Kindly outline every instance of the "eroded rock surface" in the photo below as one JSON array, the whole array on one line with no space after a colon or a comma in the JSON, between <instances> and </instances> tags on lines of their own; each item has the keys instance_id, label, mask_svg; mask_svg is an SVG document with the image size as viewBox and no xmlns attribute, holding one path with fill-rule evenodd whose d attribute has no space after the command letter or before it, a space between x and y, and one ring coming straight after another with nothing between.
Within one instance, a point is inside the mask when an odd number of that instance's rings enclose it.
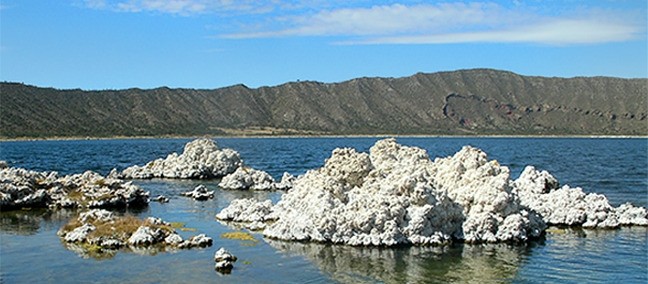
<instances>
[{"instance_id":1,"label":"eroded rock surface","mask_svg":"<svg viewBox=\"0 0 648 284\"><path fill-rule=\"evenodd\" d=\"M244 222L252 222L273 220L273 216L271 215L273 206L270 200L259 202L251 198L247 199L237 199L232 201L229 206L220 211L216 216L217 219L225 221Z\"/></svg>"},{"instance_id":2,"label":"eroded rock surface","mask_svg":"<svg viewBox=\"0 0 648 284\"><path fill-rule=\"evenodd\" d=\"M341 243L353 245L444 244L456 239L468 242L495 242L524 241L540 235L546 226L540 217L520 206L519 201L511 192L508 169L486 159L486 155L478 149L466 147L452 157L432 161L423 149L399 145L392 139L378 141L368 153L360 153L348 148L335 150L322 168L309 171L294 181L294 186L270 211L275 222L267 225L263 235L273 238L288 240ZM233 202L233 207L222 210L222 216L237 211L244 215L250 211L235 209L241 205ZM257 221L264 218L245 216L230 219ZM258 205L247 205L252 208Z\"/></svg>"},{"instance_id":3,"label":"eroded rock surface","mask_svg":"<svg viewBox=\"0 0 648 284\"><path fill-rule=\"evenodd\" d=\"M627 204L615 209L610 206L603 195L584 195L580 189L557 189L558 181L548 175L527 170L516 182L510 179L509 169L492 160L481 150L468 146L464 147L453 156L432 161L423 149L399 145L394 139L386 139L377 142L368 153L360 153L348 148L335 150L322 168L309 171L295 180L292 189L284 195L276 205L270 207L269 201L235 200L217 215L219 219L259 223L267 221L263 234L268 237L285 240L325 242L358 245L390 246L400 244L435 245L458 241L470 243L524 242L542 235L548 224L557 224L608 227L629 224L646 225L646 210ZM558 213L558 205L563 210L577 210L578 213Z\"/></svg>"},{"instance_id":4,"label":"eroded rock surface","mask_svg":"<svg viewBox=\"0 0 648 284\"><path fill-rule=\"evenodd\" d=\"M5 167L0 169L0 207L4 210L20 209L26 207L32 208L39 207L55 207L70 208L74 207L85 208L118 208L147 206L149 193L132 184L119 179L106 177L91 171L80 174L69 175L61 177L55 172L39 172L18 168Z\"/></svg>"},{"instance_id":5,"label":"eroded rock surface","mask_svg":"<svg viewBox=\"0 0 648 284\"><path fill-rule=\"evenodd\" d=\"M158 159L150 162L143 166L132 166L123 170L119 176L123 178L136 179L163 178L188 179L198 179L219 178L234 172L238 168L242 165L242 161L238 152L231 149L220 149L214 140L201 138L193 141L186 144L182 154L173 153L169 155L164 159Z\"/></svg>"},{"instance_id":6,"label":"eroded rock surface","mask_svg":"<svg viewBox=\"0 0 648 284\"><path fill-rule=\"evenodd\" d=\"M215 263L215 268L218 272L225 273L230 273L233 267L233 263L237 261L237 257L224 248L221 247L218 251L216 251L214 258Z\"/></svg>"},{"instance_id":7,"label":"eroded rock surface","mask_svg":"<svg viewBox=\"0 0 648 284\"><path fill-rule=\"evenodd\" d=\"M214 197L214 191L209 191L206 186L202 185L198 185L191 191L181 193L181 195L192 198L196 200L205 200L210 199Z\"/></svg>"},{"instance_id":8,"label":"eroded rock surface","mask_svg":"<svg viewBox=\"0 0 648 284\"><path fill-rule=\"evenodd\" d=\"M591 228L614 228L625 225L648 225L648 213L644 207L636 207L628 203L622 205L618 207L612 207L604 195L593 193L585 193L580 187L572 188L566 185L560 188L556 178L546 171L540 171L531 166L527 166L518 179L513 182L515 191L521 200L521 204L530 208L539 213L547 224L556 225L579 226Z\"/></svg>"},{"instance_id":9,"label":"eroded rock surface","mask_svg":"<svg viewBox=\"0 0 648 284\"><path fill-rule=\"evenodd\" d=\"M235 172L228 175L223 178L219 185L221 188L231 190L271 190L275 189L275 180L266 172L247 167L239 167Z\"/></svg>"},{"instance_id":10,"label":"eroded rock surface","mask_svg":"<svg viewBox=\"0 0 648 284\"><path fill-rule=\"evenodd\" d=\"M91 210L81 213L74 219L60 229L57 233L65 242L77 244L82 247L86 246L90 248L98 247L100 249L118 249L127 246L132 249L139 249L144 247L159 246L166 246L174 248L186 248L211 246L213 240L203 234L192 237L187 240L183 240L181 236L174 230L170 223L164 221L158 218L150 217L144 220L136 218L132 216L117 216L111 212L101 209L91 209Z\"/></svg>"}]
</instances>

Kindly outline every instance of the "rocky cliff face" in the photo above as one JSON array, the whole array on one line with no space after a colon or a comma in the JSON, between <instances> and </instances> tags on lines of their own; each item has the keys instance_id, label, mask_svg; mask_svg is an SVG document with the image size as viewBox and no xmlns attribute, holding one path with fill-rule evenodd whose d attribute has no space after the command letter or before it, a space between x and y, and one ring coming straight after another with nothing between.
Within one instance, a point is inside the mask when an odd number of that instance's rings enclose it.
<instances>
[{"instance_id":1,"label":"rocky cliff face","mask_svg":"<svg viewBox=\"0 0 648 284\"><path fill-rule=\"evenodd\" d=\"M510 72L484 69L426 74L419 74L402 78L360 78L339 83L293 82L277 86L252 89L242 85L210 90L160 88L148 90L135 89L98 91L64 90L41 88L14 83L2 83L0 95L0 136L5 137L179 135L220 134L495 134L648 135L648 79L625 79L605 77L550 78L522 76Z\"/></svg>"}]
</instances>

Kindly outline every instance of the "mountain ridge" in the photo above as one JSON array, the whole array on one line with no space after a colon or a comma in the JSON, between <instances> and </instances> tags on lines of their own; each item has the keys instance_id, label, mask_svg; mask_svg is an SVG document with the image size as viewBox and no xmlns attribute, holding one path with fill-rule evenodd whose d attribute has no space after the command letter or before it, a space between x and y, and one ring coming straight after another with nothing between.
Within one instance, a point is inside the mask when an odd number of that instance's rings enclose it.
<instances>
[{"instance_id":1,"label":"mountain ridge","mask_svg":"<svg viewBox=\"0 0 648 284\"><path fill-rule=\"evenodd\" d=\"M359 134L430 135L648 135L647 107L648 79L640 78L628 79L604 76L563 78L557 77L523 76L512 72L489 69L470 69L430 73L419 73L406 77L362 77L336 83L325 83L314 81L299 81L253 88L240 84L214 89L168 88L108 90L53 89L8 82L0 83L0 138L39 137L181 136L185 135L272 134L341 135Z\"/></svg>"}]
</instances>

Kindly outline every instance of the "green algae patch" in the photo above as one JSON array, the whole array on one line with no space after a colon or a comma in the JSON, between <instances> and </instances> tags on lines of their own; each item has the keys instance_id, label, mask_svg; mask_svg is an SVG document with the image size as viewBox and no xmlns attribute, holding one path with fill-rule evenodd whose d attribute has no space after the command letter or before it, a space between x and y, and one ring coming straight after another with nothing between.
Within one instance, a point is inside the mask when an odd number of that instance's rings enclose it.
<instances>
[{"instance_id":1,"label":"green algae patch","mask_svg":"<svg viewBox=\"0 0 648 284\"><path fill-rule=\"evenodd\" d=\"M221 234L221 238L228 239L238 240L247 241L258 242L250 233L239 231L235 232L229 232Z\"/></svg>"},{"instance_id":2,"label":"green algae patch","mask_svg":"<svg viewBox=\"0 0 648 284\"><path fill-rule=\"evenodd\" d=\"M171 228L182 231L187 232L193 232L198 231L196 230L198 229L185 227L186 224L183 222L171 222L170 225Z\"/></svg>"},{"instance_id":3,"label":"green algae patch","mask_svg":"<svg viewBox=\"0 0 648 284\"><path fill-rule=\"evenodd\" d=\"M170 226L175 229L180 229L184 227L185 225L185 223L183 222L170 222Z\"/></svg>"},{"instance_id":4,"label":"green algae patch","mask_svg":"<svg viewBox=\"0 0 648 284\"><path fill-rule=\"evenodd\" d=\"M557 235L562 234L566 234L567 232L567 230L559 228L552 227L545 230L546 233Z\"/></svg>"}]
</instances>

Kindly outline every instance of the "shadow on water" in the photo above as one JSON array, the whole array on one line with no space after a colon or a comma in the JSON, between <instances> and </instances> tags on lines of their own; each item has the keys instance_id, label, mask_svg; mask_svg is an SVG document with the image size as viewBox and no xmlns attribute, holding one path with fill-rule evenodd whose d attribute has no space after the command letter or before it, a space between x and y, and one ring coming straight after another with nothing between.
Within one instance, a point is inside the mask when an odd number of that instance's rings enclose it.
<instances>
[{"instance_id":1,"label":"shadow on water","mask_svg":"<svg viewBox=\"0 0 648 284\"><path fill-rule=\"evenodd\" d=\"M498 283L511 281L515 277L520 266L530 254L533 244L526 246L521 246L501 244L468 245L461 244L439 247L405 247L391 248L369 247L355 247L325 244L290 242L265 239L270 245L283 253L301 255L310 261L334 280L344 283L372 283L376 282L391 283L446 283L450 282L469 283Z\"/></svg>"}]
</instances>

